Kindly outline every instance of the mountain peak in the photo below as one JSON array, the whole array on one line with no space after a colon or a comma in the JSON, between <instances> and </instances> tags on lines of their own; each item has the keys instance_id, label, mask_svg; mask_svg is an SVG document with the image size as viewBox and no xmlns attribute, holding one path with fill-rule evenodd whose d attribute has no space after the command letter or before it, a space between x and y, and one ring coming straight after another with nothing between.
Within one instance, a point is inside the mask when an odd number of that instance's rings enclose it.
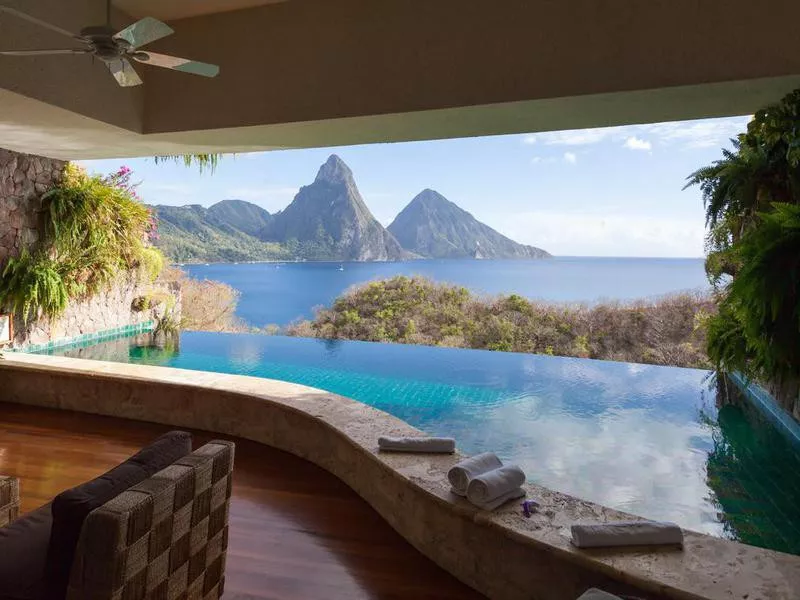
<instances>
[{"instance_id":1,"label":"mountain peak","mask_svg":"<svg viewBox=\"0 0 800 600\"><path fill-rule=\"evenodd\" d=\"M332 154L320 168L316 177L315 181L322 181L332 183L338 183L352 181L353 177L352 172L345 162L336 154Z\"/></svg>"},{"instance_id":2,"label":"mountain peak","mask_svg":"<svg viewBox=\"0 0 800 600\"><path fill-rule=\"evenodd\" d=\"M261 239L281 243L290 243L297 253L306 258L328 260L397 260L410 256L375 218L369 210L359 192L351 171L341 158L334 154L320 167L314 183L302 187L289 206L271 218L269 225L261 232Z\"/></svg>"},{"instance_id":3,"label":"mountain peak","mask_svg":"<svg viewBox=\"0 0 800 600\"><path fill-rule=\"evenodd\" d=\"M414 197L411 202L410 205L420 204L425 206L448 205L453 204L438 192L430 188L426 188Z\"/></svg>"},{"instance_id":4,"label":"mountain peak","mask_svg":"<svg viewBox=\"0 0 800 600\"><path fill-rule=\"evenodd\" d=\"M517 243L475 219L472 215L434 190L424 189L398 215L388 229L405 249L425 257L436 258L542 258L550 255L541 249Z\"/></svg>"}]
</instances>

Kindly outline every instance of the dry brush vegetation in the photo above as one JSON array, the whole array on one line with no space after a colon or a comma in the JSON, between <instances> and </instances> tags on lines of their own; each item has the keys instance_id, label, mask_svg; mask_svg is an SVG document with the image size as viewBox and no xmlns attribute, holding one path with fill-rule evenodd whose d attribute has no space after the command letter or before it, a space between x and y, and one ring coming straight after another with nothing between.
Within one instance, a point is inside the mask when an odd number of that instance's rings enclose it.
<instances>
[{"instance_id":1,"label":"dry brush vegetation","mask_svg":"<svg viewBox=\"0 0 800 600\"><path fill-rule=\"evenodd\" d=\"M353 288L336 300L331 307L318 310L315 320L295 322L285 332L297 336L431 345L544 354L689 367L709 367L706 351L706 320L717 311L713 298L707 295L685 293L627 303L615 302L591 306L538 303L516 295L481 297L472 294L464 287L434 282L425 278L399 276L387 280L377 281Z\"/></svg>"},{"instance_id":2,"label":"dry brush vegetation","mask_svg":"<svg viewBox=\"0 0 800 600\"><path fill-rule=\"evenodd\" d=\"M250 330L246 323L236 316L236 309L240 295L239 291L224 283L217 281L193 279L184 271L176 267L168 267L160 277L163 282L175 285L181 289L181 319L180 328L189 330L242 333Z\"/></svg>"}]
</instances>

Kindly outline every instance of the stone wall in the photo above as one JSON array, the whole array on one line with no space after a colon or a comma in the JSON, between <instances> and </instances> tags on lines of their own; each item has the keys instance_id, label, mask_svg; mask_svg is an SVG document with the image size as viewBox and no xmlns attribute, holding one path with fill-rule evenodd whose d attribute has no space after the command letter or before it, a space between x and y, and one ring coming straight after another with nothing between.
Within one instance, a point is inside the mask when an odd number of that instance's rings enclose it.
<instances>
[{"instance_id":1,"label":"stone wall","mask_svg":"<svg viewBox=\"0 0 800 600\"><path fill-rule=\"evenodd\" d=\"M0 270L4 265L7 258L17 256L24 249L29 249L38 241L41 224L41 196L51 185L60 181L66 162L37 156L16 153L0 148Z\"/></svg>"},{"instance_id":2,"label":"stone wall","mask_svg":"<svg viewBox=\"0 0 800 600\"><path fill-rule=\"evenodd\" d=\"M0 276L8 258L19 256L23 250L32 250L40 239L43 225L42 196L52 185L60 182L66 163L62 161L0 149ZM179 291L141 283L134 275L122 279L105 293L80 301L72 301L64 315L57 320L41 319L25 324L19 315L14 318L14 346L19 347L100 332L159 319L163 316L167 304L163 301L155 307L137 311L134 301L142 297L166 296L165 292L176 292L179 297ZM175 314L180 314L179 304Z\"/></svg>"},{"instance_id":3,"label":"stone wall","mask_svg":"<svg viewBox=\"0 0 800 600\"><path fill-rule=\"evenodd\" d=\"M137 299L143 298L164 297L169 290L163 285L142 284L134 275L116 283L107 292L79 301L71 301L64 315L54 320L44 318L25 324L20 317L14 317L14 347L23 348L28 345L38 345L51 341L77 337L82 335L96 333L151 321L156 322L162 318L167 308L167 303L163 299L155 306L139 309ZM175 310L179 314L179 304Z\"/></svg>"}]
</instances>

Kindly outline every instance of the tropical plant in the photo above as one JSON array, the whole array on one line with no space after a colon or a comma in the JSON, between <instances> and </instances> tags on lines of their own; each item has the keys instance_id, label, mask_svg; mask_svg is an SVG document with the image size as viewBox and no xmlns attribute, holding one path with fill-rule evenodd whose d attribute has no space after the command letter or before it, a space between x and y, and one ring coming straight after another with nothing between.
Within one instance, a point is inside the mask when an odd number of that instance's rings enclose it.
<instances>
[{"instance_id":1,"label":"tropical plant","mask_svg":"<svg viewBox=\"0 0 800 600\"><path fill-rule=\"evenodd\" d=\"M57 318L66 308L70 299L80 298L102 292L119 274L138 270L144 278L153 281L163 267L163 256L147 244L151 233L152 219L149 209L139 200L131 180L131 171L125 167L107 177L89 175L77 165L67 164L61 182L43 195L45 227L39 248L8 261L0 283L0 306L9 305L27 321L41 314Z\"/></svg>"},{"instance_id":2,"label":"tropical plant","mask_svg":"<svg viewBox=\"0 0 800 600\"><path fill-rule=\"evenodd\" d=\"M705 203L708 230L706 267L711 281L717 288L719 312L708 319L708 354L717 369L723 371L738 371L785 389L796 389L800 378L800 90L796 90L779 103L756 113L746 129L734 142L733 150L723 152L723 159L692 174L688 185L700 185Z\"/></svg>"},{"instance_id":3,"label":"tropical plant","mask_svg":"<svg viewBox=\"0 0 800 600\"><path fill-rule=\"evenodd\" d=\"M154 159L157 164L167 162L182 164L188 168L196 166L202 174L206 169L212 173L217 169L221 156L220 154L184 154L182 155L168 155L156 156Z\"/></svg>"},{"instance_id":4,"label":"tropical plant","mask_svg":"<svg viewBox=\"0 0 800 600\"><path fill-rule=\"evenodd\" d=\"M720 312L709 331L709 355L719 367L727 371L738 370L753 376L782 382L800 378L800 204L775 204L773 212L763 214L759 225L742 238L737 247L742 263L741 269L727 287L720 303Z\"/></svg>"},{"instance_id":5,"label":"tropical plant","mask_svg":"<svg viewBox=\"0 0 800 600\"><path fill-rule=\"evenodd\" d=\"M57 316L63 313L69 302L68 290L57 262L41 254L34 254L24 251L19 257L9 259L0 278L0 301L25 320L38 316L39 311L51 316Z\"/></svg>"},{"instance_id":6,"label":"tropical plant","mask_svg":"<svg viewBox=\"0 0 800 600\"><path fill-rule=\"evenodd\" d=\"M708 233L706 239L707 258L706 269L713 284L717 285L726 280L723 276L735 276L741 266L741 260L736 246L745 234L760 223L760 215L771 210L773 203L800 203L800 89L787 96L779 103L757 112L748 125L748 130L732 141L733 150L723 150L723 158L709 166L697 170L689 176L687 186L699 186L704 200Z\"/></svg>"}]
</instances>

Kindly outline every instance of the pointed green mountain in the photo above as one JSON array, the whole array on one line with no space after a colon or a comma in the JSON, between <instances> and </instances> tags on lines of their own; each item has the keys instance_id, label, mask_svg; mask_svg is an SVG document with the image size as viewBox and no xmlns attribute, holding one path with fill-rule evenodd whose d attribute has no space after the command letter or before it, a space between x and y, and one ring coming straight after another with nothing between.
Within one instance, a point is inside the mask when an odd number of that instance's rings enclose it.
<instances>
[{"instance_id":1,"label":"pointed green mountain","mask_svg":"<svg viewBox=\"0 0 800 600\"><path fill-rule=\"evenodd\" d=\"M513 259L548 258L550 254L539 248L517 243L476 219L468 212L459 207L434 190L426 189L415 197L397 216L388 229L405 249L426 258L462 258Z\"/></svg>"},{"instance_id":2,"label":"pointed green mountain","mask_svg":"<svg viewBox=\"0 0 800 600\"><path fill-rule=\"evenodd\" d=\"M412 257L398 242L372 215L359 192L350 169L338 156L332 155L320 169L313 183L301 188L290 205L284 211L274 214L260 235L263 240L283 244L294 254L299 254L309 259L352 261L371 261L394 260Z\"/></svg>"}]
</instances>

